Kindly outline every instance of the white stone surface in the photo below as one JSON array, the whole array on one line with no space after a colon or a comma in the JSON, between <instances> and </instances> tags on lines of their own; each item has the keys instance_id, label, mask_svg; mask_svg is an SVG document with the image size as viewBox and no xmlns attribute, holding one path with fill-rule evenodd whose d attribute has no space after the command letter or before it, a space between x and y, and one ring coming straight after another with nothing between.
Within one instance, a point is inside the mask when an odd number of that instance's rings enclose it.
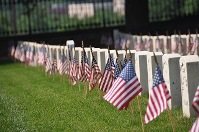
<instances>
[{"instance_id":1,"label":"white stone surface","mask_svg":"<svg viewBox=\"0 0 199 132\"><path fill-rule=\"evenodd\" d=\"M181 107L182 105L181 87L180 72L179 60L181 56L178 54L164 54L162 58L163 64L163 76L167 87L172 97L172 99L168 101L169 107L170 109L174 107Z\"/></svg>"},{"instance_id":2,"label":"white stone surface","mask_svg":"<svg viewBox=\"0 0 199 132\"><path fill-rule=\"evenodd\" d=\"M180 73L181 77L181 82L182 100L182 105L183 115L187 117L197 116L195 115L197 115L195 111L192 106L192 102L198 85L199 69L199 57L196 55L192 55L188 56L182 56L180 59L180 65L181 69Z\"/></svg>"},{"instance_id":3,"label":"white stone surface","mask_svg":"<svg viewBox=\"0 0 199 132\"><path fill-rule=\"evenodd\" d=\"M108 50L106 49L100 49L97 53L98 58L97 62L102 73L103 73L103 72L105 68L106 63L108 54Z\"/></svg>"},{"instance_id":4,"label":"white stone surface","mask_svg":"<svg viewBox=\"0 0 199 132\"><path fill-rule=\"evenodd\" d=\"M136 74L140 82L143 89L142 93L148 93L148 78L147 63L147 59L148 51L138 51L140 52L136 52L135 55L135 63L136 61L135 66L135 68Z\"/></svg>"}]
</instances>

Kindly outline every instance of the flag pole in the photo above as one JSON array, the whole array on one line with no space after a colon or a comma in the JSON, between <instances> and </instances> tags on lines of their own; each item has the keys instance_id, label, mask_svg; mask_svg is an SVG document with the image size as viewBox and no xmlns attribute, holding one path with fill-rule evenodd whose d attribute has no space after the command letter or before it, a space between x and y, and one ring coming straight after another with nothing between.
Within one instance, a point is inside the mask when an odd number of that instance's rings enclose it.
<instances>
[{"instance_id":1,"label":"flag pole","mask_svg":"<svg viewBox=\"0 0 199 132\"><path fill-rule=\"evenodd\" d=\"M173 120L171 112L169 108L168 104L166 105L168 106L167 110L170 121L172 128L173 132L177 131L175 130L175 126ZM155 54L153 51L154 57L154 59L157 66L159 65Z\"/></svg>"},{"instance_id":2,"label":"flag pole","mask_svg":"<svg viewBox=\"0 0 199 132\"><path fill-rule=\"evenodd\" d=\"M85 62L84 57L85 55L84 44L82 40L82 45L83 57L82 56L83 63L82 64L84 72L85 74ZM87 80L84 86L85 94L85 99L87 95L87 85L86 87L87 84Z\"/></svg>"},{"instance_id":3,"label":"flag pole","mask_svg":"<svg viewBox=\"0 0 199 132\"><path fill-rule=\"evenodd\" d=\"M72 85L70 77L70 73L71 63L71 58L69 46L66 48L68 49L69 59L69 68L68 75L69 81L69 85Z\"/></svg>"},{"instance_id":4,"label":"flag pole","mask_svg":"<svg viewBox=\"0 0 199 132\"><path fill-rule=\"evenodd\" d=\"M59 50L60 48L60 55L59 58L60 56L60 61L62 61L62 57L63 53L62 55L61 44ZM60 75L60 82L64 81L63 80L63 75Z\"/></svg>"},{"instance_id":5,"label":"flag pole","mask_svg":"<svg viewBox=\"0 0 199 132\"><path fill-rule=\"evenodd\" d=\"M66 75L64 71L63 76L63 83L65 83L66 79ZM64 58L66 62L66 56L64 52L65 50L65 45L62 46L64 46L63 49L63 53L65 58Z\"/></svg>"}]
</instances>

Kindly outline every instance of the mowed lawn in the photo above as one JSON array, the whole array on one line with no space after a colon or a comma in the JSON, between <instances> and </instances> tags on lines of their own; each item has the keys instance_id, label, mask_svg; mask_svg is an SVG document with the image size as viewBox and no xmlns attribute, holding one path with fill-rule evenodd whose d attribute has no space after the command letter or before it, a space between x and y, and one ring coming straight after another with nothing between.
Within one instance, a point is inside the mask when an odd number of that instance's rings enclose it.
<instances>
[{"instance_id":1,"label":"mowed lawn","mask_svg":"<svg viewBox=\"0 0 199 132\"><path fill-rule=\"evenodd\" d=\"M95 88L93 92L88 92L85 98L84 84L81 84L81 89L77 86L70 87L68 79L64 82L60 80L60 76L56 75L54 81L53 78L45 75L44 69L35 67L27 67L24 65L19 63L15 63L7 59L1 59L0 62L0 131L6 132L25 131L37 131L41 132L58 131L81 131L79 132L88 131L97 131L104 132L108 131L129 132L133 131L137 132L142 130L140 118L140 114L137 103L137 97L132 101L134 113L132 114L129 107L127 110L119 111L112 105L102 98L103 92L100 92L100 97L97 89ZM172 129L167 111L164 111L161 115L151 122L145 125L145 131L163 132L172 131ZM186 118L182 116L182 111L179 107L171 111L176 130L180 132L188 132L196 118ZM141 101L142 115L143 119L144 117L148 100L148 94L140 97Z\"/></svg>"}]
</instances>

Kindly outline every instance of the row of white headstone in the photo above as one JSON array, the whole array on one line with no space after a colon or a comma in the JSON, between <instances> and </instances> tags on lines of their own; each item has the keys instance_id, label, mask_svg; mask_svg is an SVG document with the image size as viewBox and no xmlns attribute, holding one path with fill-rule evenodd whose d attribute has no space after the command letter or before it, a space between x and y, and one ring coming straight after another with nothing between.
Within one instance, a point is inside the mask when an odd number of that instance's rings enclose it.
<instances>
[{"instance_id":1,"label":"row of white headstone","mask_svg":"<svg viewBox=\"0 0 199 132\"><path fill-rule=\"evenodd\" d=\"M165 54L174 53L178 53L181 55L185 55L190 54L199 55L199 43L199 38L197 34L191 34L185 35L187 34L180 35L176 34L169 36L162 35L156 36L151 36L145 35L141 36L137 35L131 35L119 32L120 31L116 30L115 29L114 34L116 40L119 35L122 38L127 38L125 39L130 40L129 43L129 47L133 48L136 50L142 50L154 52L162 52ZM137 45L141 45L142 48L141 49L137 49ZM157 37L159 40L160 45L158 47L157 41ZM188 49L190 48L190 46L191 43L193 47L192 46L191 49L193 50ZM197 44L198 46L198 47L194 48ZM144 42L141 42L142 41Z\"/></svg>"},{"instance_id":2,"label":"row of white headstone","mask_svg":"<svg viewBox=\"0 0 199 132\"><path fill-rule=\"evenodd\" d=\"M199 83L199 59L198 55L192 55L182 56L178 54L164 54L161 52L155 52L156 57L160 67L161 67L166 84L171 94L172 98L169 102L169 108L182 107L183 115L187 117L195 116L196 114L191 105L195 94L196 89ZM143 90L142 94L149 94L149 91L152 87L153 80L153 76L156 66L153 52L143 51L128 50L127 53L131 52L132 59L138 79L140 80ZM71 56L73 59L74 54L79 63L81 61L81 57L82 47L76 47L74 52L74 41L67 41L66 46L61 46L49 45L48 47L50 51L55 50L57 58L58 58L63 50L67 56L69 49L71 52ZM96 48L92 47L93 54L101 70L103 73L108 57L109 57L108 53L108 49L104 49ZM35 47L39 49L43 44L41 44L30 42L23 42L23 44ZM85 51L88 58L89 63L91 64L92 58L90 48L85 47ZM118 55L119 53L120 60L123 60L126 54L126 50L118 50ZM115 61L117 57L115 50L110 50L110 53L113 57ZM57 65L59 62L59 58L58 60Z\"/></svg>"}]
</instances>

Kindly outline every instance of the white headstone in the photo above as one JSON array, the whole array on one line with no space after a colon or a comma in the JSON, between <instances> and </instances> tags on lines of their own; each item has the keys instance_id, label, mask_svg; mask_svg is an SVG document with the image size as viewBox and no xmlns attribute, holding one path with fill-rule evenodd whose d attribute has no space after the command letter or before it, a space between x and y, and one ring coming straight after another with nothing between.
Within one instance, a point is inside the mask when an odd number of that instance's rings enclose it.
<instances>
[{"instance_id":1,"label":"white headstone","mask_svg":"<svg viewBox=\"0 0 199 132\"><path fill-rule=\"evenodd\" d=\"M182 56L180 59L180 64L181 72L180 70L181 78L181 82L182 100L182 105L183 115L187 117L195 116L197 115L195 111L192 106L192 102L199 82L198 80L199 74L199 57L196 55L191 55L189 56Z\"/></svg>"},{"instance_id":2,"label":"white headstone","mask_svg":"<svg viewBox=\"0 0 199 132\"><path fill-rule=\"evenodd\" d=\"M163 76L167 87L172 97L172 99L167 103L169 103L169 107L170 109L174 107L181 107L182 105L181 87L180 75L180 71L179 60L181 56L178 54L164 54L162 58L163 64Z\"/></svg>"}]
</instances>

